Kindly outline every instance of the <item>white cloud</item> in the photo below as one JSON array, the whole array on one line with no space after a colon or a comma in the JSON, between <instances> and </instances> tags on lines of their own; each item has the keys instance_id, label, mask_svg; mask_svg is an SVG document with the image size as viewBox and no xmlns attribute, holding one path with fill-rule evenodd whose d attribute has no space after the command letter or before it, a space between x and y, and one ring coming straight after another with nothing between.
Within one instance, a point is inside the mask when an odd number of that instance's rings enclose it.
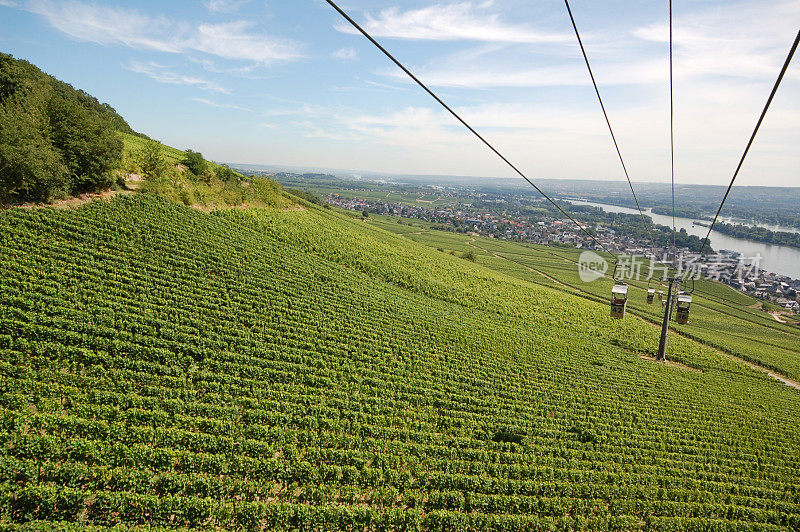
<instances>
[{"instance_id":1,"label":"white cloud","mask_svg":"<svg viewBox=\"0 0 800 532\"><path fill-rule=\"evenodd\" d=\"M358 54L357 50L353 48L341 48L331 54L331 57L337 59L348 60L355 59Z\"/></svg>"},{"instance_id":2,"label":"white cloud","mask_svg":"<svg viewBox=\"0 0 800 532\"><path fill-rule=\"evenodd\" d=\"M290 101L284 103L292 103L292 107L279 108L268 110L263 112L263 116L274 117L300 116L311 117L320 117L324 116L330 112L328 108L309 104Z\"/></svg>"},{"instance_id":3,"label":"white cloud","mask_svg":"<svg viewBox=\"0 0 800 532\"><path fill-rule=\"evenodd\" d=\"M223 13L230 14L237 13L242 6L248 3L248 0L204 0L203 5L210 11L214 13Z\"/></svg>"},{"instance_id":4,"label":"white cloud","mask_svg":"<svg viewBox=\"0 0 800 532\"><path fill-rule=\"evenodd\" d=\"M499 15L486 12L493 4L487 1L476 6L470 2L447 4L437 4L419 9L403 11L395 7L385 9L376 17L367 14L367 20L362 25L372 36L412 40L427 40L442 41L465 40L511 43L540 43L569 42L571 35L536 30L527 26L507 24L500 19ZM357 30L351 26L340 22L335 28L342 33L356 34Z\"/></svg>"},{"instance_id":5,"label":"white cloud","mask_svg":"<svg viewBox=\"0 0 800 532\"><path fill-rule=\"evenodd\" d=\"M11 0L0 0L0 6L9 7L15 7L17 6L16 2L15 2Z\"/></svg>"},{"instance_id":6,"label":"white cloud","mask_svg":"<svg viewBox=\"0 0 800 532\"><path fill-rule=\"evenodd\" d=\"M590 80L584 64L575 61L571 64L564 64L523 69L488 66L484 67L478 66L459 69L420 70L417 75L426 83L435 86L480 89L504 87L532 87L581 86L590 84ZM616 63L605 65L602 70L595 69L595 74L601 86L666 82L667 77L666 60L654 60L631 63ZM404 73L395 69L384 72L395 79L408 79Z\"/></svg>"},{"instance_id":7,"label":"white cloud","mask_svg":"<svg viewBox=\"0 0 800 532\"><path fill-rule=\"evenodd\" d=\"M760 79L775 78L797 31L797 22L800 18L800 3L794 0L774 0L766 10L762 1L745 1L688 13L675 20L674 33L676 68L681 72L694 76L719 75ZM641 40L659 43L668 43L668 27L661 22L636 29L632 34Z\"/></svg>"},{"instance_id":8,"label":"white cloud","mask_svg":"<svg viewBox=\"0 0 800 532\"><path fill-rule=\"evenodd\" d=\"M193 98L194 101L216 108L223 109L227 109L236 110L251 113L255 111L245 107L232 104L219 103L214 101L203 98Z\"/></svg>"},{"instance_id":9,"label":"white cloud","mask_svg":"<svg viewBox=\"0 0 800 532\"><path fill-rule=\"evenodd\" d=\"M185 45L188 49L195 50L228 59L250 60L262 64L267 64L279 61L292 61L300 58L299 48L295 43L249 32L254 23L246 21L239 21L230 23L214 24L200 24L193 36L186 38Z\"/></svg>"},{"instance_id":10,"label":"white cloud","mask_svg":"<svg viewBox=\"0 0 800 532\"><path fill-rule=\"evenodd\" d=\"M549 100L538 103L491 103L456 107L456 111L515 164L533 176L624 179L601 112L595 101L588 99L585 106L575 106L569 100L560 103ZM445 111L431 105L406 107L381 113L344 113L331 109L325 115L334 119L322 127L345 139L352 135L371 146L370 150L381 154L382 165L401 165L404 172L486 175L511 175L500 162ZM726 183L757 118L770 84L754 83L725 88L725 82L715 82L702 92L683 95L676 103L678 182ZM668 110L664 91L652 91L646 98L636 103L612 105L609 112L632 178L637 181L663 181L669 175L668 128ZM792 103L798 90L787 89L776 98L775 107L767 118L741 179L741 184L756 184L765 173L781 174L783 166L791 164L800 126L800 112ZM403 157L414 152L414 158Z\"/></svg>"},{"instance_id":11,"label":"white cloud","mask_svg":"<svg viewBox=\"0 0 800 532\"><path fill-rule=\"evenodd\" d=\"M342 132L329 130L323 127L317 122L305 121L294 121L290 123L303 131L303 136L306 138L317 139L326 139L340 141L346 141L359 140L360 137L351 133L346 131Z\"/></svg>"},{"instance_id":12,"label":"white cloud","mask_svg":"<svg viewBox=\"0 0 800 532\"><path fill-rule=\"evenodd\" d=\"M204 90L228 94L230 94L229 90L211 81L174 72L167 67L154 62L141 63L137 61L133 61L125 67L130 71L145 75L161 83L169 84L194 86Z\"/></svg>"},{"instance_id":13,"label":"white cloud","mask_svg":"<svg viewBox=\"0 0 800 532\"><path fill-rule=\"evenodd\" d=\"M750 1L682 13L675 21L675 80L681 90L702 91L702 84L713 78L728 77L756 79L774 79L797 29L796 22L800 17L800 3L795 0L777 0L770 10L764 10L762 2ZM426 66L412 68L421 79L432 86L474 89L582 86L591 83L573 35L569 35L565 46L550 46L536 51L511 49L497 42L451 53L434 59ZM627 33L594 33L591 24L583 36L595 75L601 88L617 85L665 84L668 76L666 46L654 46L650 43L665 44L668 40L668 29L664 21L642 25ZM369 19L374 28L387 35L403 36L399 21L417 18L393 9L382 12L382 17ZM426 8L412 13L426 13L434 21L448 13L453 20L459 18L452 13L473 13L477 10L471 3ZM394 68L385 68L380 74L409 83L405 74ZM487 35L491 35L498 22L496 18L490 21ZM519 36L508 31L507 40L516 43ZM418 31L426 31L427 23L419 20ZM462 32L470 32L470 23L459 25ZM445 38L449 33L441 31L438 37Z\"/></svg>"},{"instance_id":14,"label":"white cloud","mask_svg":"<svg viewBox=\"0 0 800 532\"><path fill-rule=\"evenodd\" d=\"M405 86L401 86L382 83L370 80L365 80L364 83L378 88L383 89L395 91L406 91L410 89Z\"/></svg>"},{"instance_id":15,"label":"white cloud","mask_svg":"<svg viewBox=\"0 0 800 532\"><path fill-rule=\"evenodd\" d=\"M133 9L71 1L58 4L49 0L32 0L28 5L29 10L42 16L54 28L76 39L106 45L124 45L132 48L174 53L202 53L233 60L248 61L263 65L297 60L302 57L299 44L291 40L277 38L253 32L254 22L240 21L216 24L207 23L195 25L161 16L150 16Z\"/></svg>"}]
</instances>

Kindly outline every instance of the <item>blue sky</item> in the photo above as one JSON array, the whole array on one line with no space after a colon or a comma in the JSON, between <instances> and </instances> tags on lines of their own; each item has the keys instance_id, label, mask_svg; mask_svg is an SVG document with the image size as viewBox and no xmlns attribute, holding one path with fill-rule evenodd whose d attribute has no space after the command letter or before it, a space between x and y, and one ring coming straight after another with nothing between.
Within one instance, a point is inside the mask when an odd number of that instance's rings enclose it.
<instances>
[{"instance_id":1,"label":"blue sky","mask_svg":"<svg viewBox=\"0 0 800 532\"><path fill-rule=\"evenodd\" d=\"M321 0L96 1L0 0L0 50L24 59L113 105L135 129L177 147L197 149L217 161L339 168L392 173L445 174L509 177L513 174L374 49ZM578 49L563 2L556 0L395 1L347 0L340 4L531 177L552 178L624 179ZM675 2L676 60L677 182L721 184L727 183L800 24L800 0L755 1L679 0ZM573 0L572 7L633 181L668 181L667 2ZM800 186L800 57L796 57L738 183Z\"/></svg>"}]
</instances>

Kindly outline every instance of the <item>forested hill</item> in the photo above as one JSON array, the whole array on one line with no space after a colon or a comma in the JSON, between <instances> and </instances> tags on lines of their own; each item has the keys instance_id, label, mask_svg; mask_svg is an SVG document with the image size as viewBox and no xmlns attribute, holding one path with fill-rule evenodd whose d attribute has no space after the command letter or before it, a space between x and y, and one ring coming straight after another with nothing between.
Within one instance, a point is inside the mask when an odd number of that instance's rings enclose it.
<instances>
[{"instance_id":1,"label":"forested hill","mask_svg":"<svg viewBox=\"0 0 800 532\"><path fill-rule=\"evenodd\" d=\"M56 96L63 100L77 104L87 111L103 118L109 122L115 130L125 133L145 137L145 135L135 132L121 115L108 103L103 103L90 94L69 84L41 71L38 67L25 60L15 58L9 54L0 53L0 101L4 102L8 98L22 91L28 91L33 87L40 85L48 86Z\"/></svg>"},{"instance_id":2,"label":"forested hill","mask_svg":"<svg viewBox=\"0 0 800 532\"><path fill-rule=\"evenodd\" d=\"M44 73L29 62L17 59L7 54L0 54L0 199L3 203L29 201L45 201L54 197L106 188L113 183L113 170L119 166L123 151L123 142L117 132L135 134L126 121L110 106L102 103L87 93Z\"/></svg>"}]
</instances>

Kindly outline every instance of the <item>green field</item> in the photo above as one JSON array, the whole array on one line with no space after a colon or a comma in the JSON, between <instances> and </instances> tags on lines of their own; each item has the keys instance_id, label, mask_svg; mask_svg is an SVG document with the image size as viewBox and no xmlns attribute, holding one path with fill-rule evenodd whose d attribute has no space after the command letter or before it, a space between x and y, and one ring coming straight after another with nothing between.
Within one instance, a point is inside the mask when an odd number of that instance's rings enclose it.
<instances>
[{"instance_id":1,"label":"green field","mask_svg":"<svg viewBox=\"0 0 800 532\"><path fill-rule=\"evenodd\" d=\"M316 175L310 179L292 175L278 176L278 181L287 188L296 188L305 190L326 199L331 194L338 194L345 198L351 199L356 198L374 202L382 202L400 204L429 209L435 209L448 206L459 205L470 205L474 200L467 195L460 195L452 191L441 193L431 189L431 187L405 184L379 184L371 182L345 181L332 177Z\"/></svg>"},{"instance_id":2,"label":"green field","mask_svg":"<svg viewBox=\"0 0 800 532\"><path fill-rule=\"evenodd\" d=\"M371 216L368 222L327 209L233 209L208 213L142 194L86 204L76 209L12 209L0 212L0 420L0 528L37 530L76 527L351 530L797 530L800 526L800 392L708 346L739 351L796 376L798 335L716 286L705 286L690 324L670 335L670 354L686 366L663 365L643 358L657 345L659 330L649 320L656 312L635 300L642 294L633 291L630 318L620 321L608 317L608 280L586 289L575 282L574 251L534 248L418 228ZM449 254L474 251L475 262Z\"/></svg>"}]
</instances>

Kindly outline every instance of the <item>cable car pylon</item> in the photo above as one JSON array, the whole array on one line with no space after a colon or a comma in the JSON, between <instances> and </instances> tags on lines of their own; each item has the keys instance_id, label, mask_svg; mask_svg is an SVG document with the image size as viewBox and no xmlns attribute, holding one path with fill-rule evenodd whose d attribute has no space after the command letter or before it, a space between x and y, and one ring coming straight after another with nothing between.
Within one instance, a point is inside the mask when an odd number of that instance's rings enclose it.
<instances>
[{"instance_id":1,"label":"cable car pylon","mask_svg":"<svg viewBox=\"0 0 800 532\"><path fill-rule=\"evenodd\" d=\"M659 346L657 356L658 361L666 361L666 353L667 335L671 316L673 287L676 283L680 283L680 278L674 277L668 278L668 292L666 302L664 306L664 315L662 323L662 328Z\"/></svg>"}]
</instances>

